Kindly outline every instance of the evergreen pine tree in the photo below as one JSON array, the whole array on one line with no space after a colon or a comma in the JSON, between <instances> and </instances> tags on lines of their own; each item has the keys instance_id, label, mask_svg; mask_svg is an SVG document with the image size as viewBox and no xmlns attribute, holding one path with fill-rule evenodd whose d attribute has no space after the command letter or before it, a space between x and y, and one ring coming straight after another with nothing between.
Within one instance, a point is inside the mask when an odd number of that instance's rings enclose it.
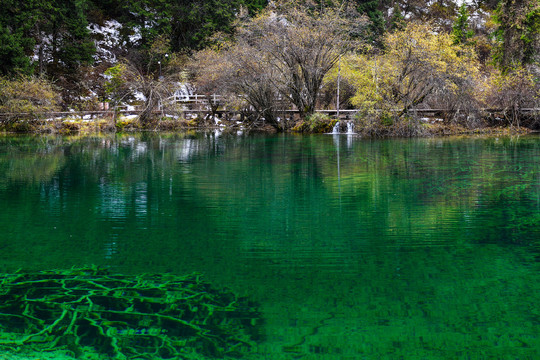
<instances>
[{"instance_id":1,"label":"evergreen pine tree","mask_svg":"<svg viewBox=\"0 0 540 360\"><path fill-rule=\"evenodd\" d=\"M406 24L405 25L405 20L400 8L399 4L395 3L390 21L390 30L394 31L395 30L403 30Z\"/></svg>"},{"instance_id":2,"label":"evergreen pine tree","mask_svg":"<svg viewBox=\"0 0 540 360\"><path fill-rule=\"evenodd\" d=\"M473 30L468 30L469 24L469 13L467 7L464 2L460 7L458 11L458 15L454 24L452 28L452 35L454 39L454 44L466 44L467 42L474 34Z\"/></svg>"},{"instance_id":3,"label":"evergreen pine tree","mask_svg":"<svg viewBox=\"0 0 540 360\"><path fill-rule=\"evenodd\" d=\"M30 0L25 2L14 0L4 0L2 3L3 11L0 12L0 75L25 74L30 74L33 70L30 59L33 53L34 41L31 32L34 25L32 13L32 6L34 1Z\"/></svg>"},{"instance_id":4,"label":"evergreen pine tree","mask_svg":"<svg viewBox=\"0 0 540 360\"><path fill-rule=\"evenodd\" d=\"M380 0L357 0L358 6L357 8L359 13L367 15L370 20L370 24L368 30L368 40L378 47L382 47L382 38L385 32L385 22L382 11L379 9L380 5Z\"/></svg>"}]
</instances>

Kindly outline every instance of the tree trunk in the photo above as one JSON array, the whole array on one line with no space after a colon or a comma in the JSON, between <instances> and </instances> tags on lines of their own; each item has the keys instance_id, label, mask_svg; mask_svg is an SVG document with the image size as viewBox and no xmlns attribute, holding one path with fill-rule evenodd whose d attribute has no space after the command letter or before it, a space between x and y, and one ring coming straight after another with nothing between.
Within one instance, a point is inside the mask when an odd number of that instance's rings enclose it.
<instances>
[{"instance_id":1,"label":"tree trunk","mask_svg":"<svg viewBox=\"0 0 540 360\"><path fill-rule=\"evenodd\" d=\"M139 118L139 120L144 128L145 127L146 127L152 123L154 119L153 118L152 114L158 103L158 99L156 98L152 92L150 92L149 96L146 97L147 99L145 103L145 107L142 112Z\"/></svg>"}]
</instances>

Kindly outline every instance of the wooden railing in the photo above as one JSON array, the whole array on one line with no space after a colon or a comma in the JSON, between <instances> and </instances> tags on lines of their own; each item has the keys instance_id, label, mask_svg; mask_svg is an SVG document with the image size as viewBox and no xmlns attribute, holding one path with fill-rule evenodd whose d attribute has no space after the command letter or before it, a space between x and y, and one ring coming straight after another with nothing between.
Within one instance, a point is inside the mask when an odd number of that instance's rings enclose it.
<instances>
[{"instance_id":1,"label":"wooden railing","mask_svg":"<svg viewBox=\"0 0 540 360\"><path fill-rule=\"evenodd\" d=\"M210 102L217 104L223 99L223 96L215 94L209 96L198 94L192 94L188 95L175 95L164 100L162 104L153 112L167 114L176 114L185 116L189 114L209 114L211 111L209 107ZM76 117L83 118L88 117L91 119L98 117L104 117L111 116L115 113L114 109L106 109L108 110L76 111L20 113L0 113L0 121L17 118L43 119ZM437 108L439 109L410 109L409 112L429 117L441 116L456 113L458 110ZM339 118L344 119L350 119L361 110L355 109L339 109ZM129 109L125 107L117 107L116 112L125 115L138 115L143 111L139 108ZM228 109L224 106L220 106L215 113L221 116L225 114L227 117L241 113L241 111ZM494 108L482 108L475 111L487 113L501 113L512 109ZM540 114L540 108L522 108L517 110L522 114L531 113L536 113ZM315 112L336 116L338 114L338 110L334 109L322 109ZM285 115L293 115L300 112L294 109L278 110L278 112ZM285 102L281 100L280 104L284 108ZM393 111L401 111L401 109L396 109Z\"/></svg>"}]
</instances>

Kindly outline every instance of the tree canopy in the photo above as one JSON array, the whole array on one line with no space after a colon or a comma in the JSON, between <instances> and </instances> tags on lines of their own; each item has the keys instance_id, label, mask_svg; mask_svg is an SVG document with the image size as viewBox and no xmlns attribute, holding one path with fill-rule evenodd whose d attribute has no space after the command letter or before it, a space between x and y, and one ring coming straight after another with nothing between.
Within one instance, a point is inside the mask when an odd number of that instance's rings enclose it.
<instances>
[{"instance_id":1,"label":"tree canopy","mask_svg":"<svg viewBox=\"0 0 540 360\"><path fill-rule=\"evenodd\" d=\"M204 54L217 57L236 72L221 72L220 77L229 76L228 85L219 88L235 93L257 93L258 99L247 97L266 119L274 118L268 105L269 96L289 101L305 115L313 112L325 78L345 50L363 61L378 61L379 67L390 66L390 54L396 50L392 39L416 28L417 23L430 24L430 32L419 38L420 42L434 39L431 33L440 35L437 39L452 39L448 49L458 46L457 60L473 52L484 74L504 73L511 77L513 72L527 75L534 87L538 87L540 68L540 6L538 0L484 0L460 4L452 0L273 0L194 0L3 0L4 10L0 15L0 76L13 79L23 75L45 76L61 90L64 108L95 95L105 99L104 72L120 63L128 63L148 80L156 81L161 68L167 65L168 59L201 60ZM418 71L428 62L433 50L425 47L426 52L417 58ZM206 61L206 76L213 71L211 61ZM199 79L200 92L211 88L208 82L203 86ZM349 46L353 43L362 43L363 47ZM402 90L395 88L405 102ZM412 99L410 106L419 101Z\"/></svg>"}]
</instances>

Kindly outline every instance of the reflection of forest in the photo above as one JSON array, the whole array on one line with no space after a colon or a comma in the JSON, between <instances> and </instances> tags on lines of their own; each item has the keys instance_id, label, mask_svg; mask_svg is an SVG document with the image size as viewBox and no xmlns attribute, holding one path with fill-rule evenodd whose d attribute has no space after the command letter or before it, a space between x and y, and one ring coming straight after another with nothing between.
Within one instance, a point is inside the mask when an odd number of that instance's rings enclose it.
<instances>
[{"instance_id":1,"label":"reflection of forest","mask_svg":"<svg viewBox=\"0 0 540 360\"><path fill-rule=\"evenodd\" d=\"M414 227L416 236L431 230L431 237L453 236L456 241L521 242L529 242L538 239L540 182L539 173L539 145L535 138L527 140L471 139L456 140L442 139L389 141L372 142L364 151L354 153L341 169L341 189L350 189L350 194L356 197L356 201L366 201L384 208L372 220L386 222L385 229ZM365 190L363 194L354 193L362 186ZM445 221L453 226L443 226ZM414 222L409 223L412 215ZM445 234L446 229L451 233Z\"/></svg>"},{"instance_id":2,"label":"reflection of forest","mask_svg":"<svg viewBox=\"0 0 540 360\"><path fill-rule=\"evenodd\" d=\"M539 147L536 139L444 139L353 141L347 136L274 136L227 136L217 133L197 134L177 135L132 134L114 137L50 138L5 137L1 139L0 167L5 175L0 180L24 206L22 196L39 190L45 216L64 223L64 217L70 222L59 229L65 231L71 226L74 233L97 227L115 244L106 246L109 255L118 252L119 240L129 247L123 238L137 238L137 231L143 231L150 237L170 237L162 243L170 244L176 236L186 236L207 252L216 249L216 239L226 243L218 252L231 248L257 256L280 258L290 253L310 255L314 246L326 253L346 251L359 246L379 246L381 241L396 246L490 242L525 244L539 239L540 195ZM20 210L11 217L33 218Z\"/></svg>"},{"instance_id":3,"label":"reflection of forest","mask_svg":"<svg viewBox=\"0 0 540 360\"><path fill-rule=\"evenodd\" d=\"M204 272L212 282L222 283L263 302L269 348L260 348L271 353L274 345L291 352L320 352L345 351L378 354L412 353L427 344L433 349L419 351L418 357L429 356L446 347L474 351L490 348L494 340L526 359L539 340L530 337L537 329L532 310L539 294L534 257L540 251L540 145L537 138L507 139L434 139L366 141L345 136L232 136L194 133L169 135L143 134L81 138L0 138L0 168L5 175L0 180L0 225L5 231L0 235L1 269L69 267L84 264L105 265L118 272ZM516 351L516 338L531 344ZM478 329L485 325L493 329L483 335ZM501 328L499 318L509 326ZM501 352L487 352L487 357Z\"/></svg>"},{"instance_id":4,"label":"reflection of forest","mask_svg":"<svg viewBox=\"0 0 540 360\"><path fill-rule=\"evenodd\" d=\"M54 175L64 164L64 154L62 150L59 146L61 143L58 139L46 138L42 138L37 141L31 140L27 137L19 137L11 136L0 138L0 173L3 174L0 178L0 186L5 186L9 183L13 182L36 183L51 180Z\"/></svg>"}]
</instances>

